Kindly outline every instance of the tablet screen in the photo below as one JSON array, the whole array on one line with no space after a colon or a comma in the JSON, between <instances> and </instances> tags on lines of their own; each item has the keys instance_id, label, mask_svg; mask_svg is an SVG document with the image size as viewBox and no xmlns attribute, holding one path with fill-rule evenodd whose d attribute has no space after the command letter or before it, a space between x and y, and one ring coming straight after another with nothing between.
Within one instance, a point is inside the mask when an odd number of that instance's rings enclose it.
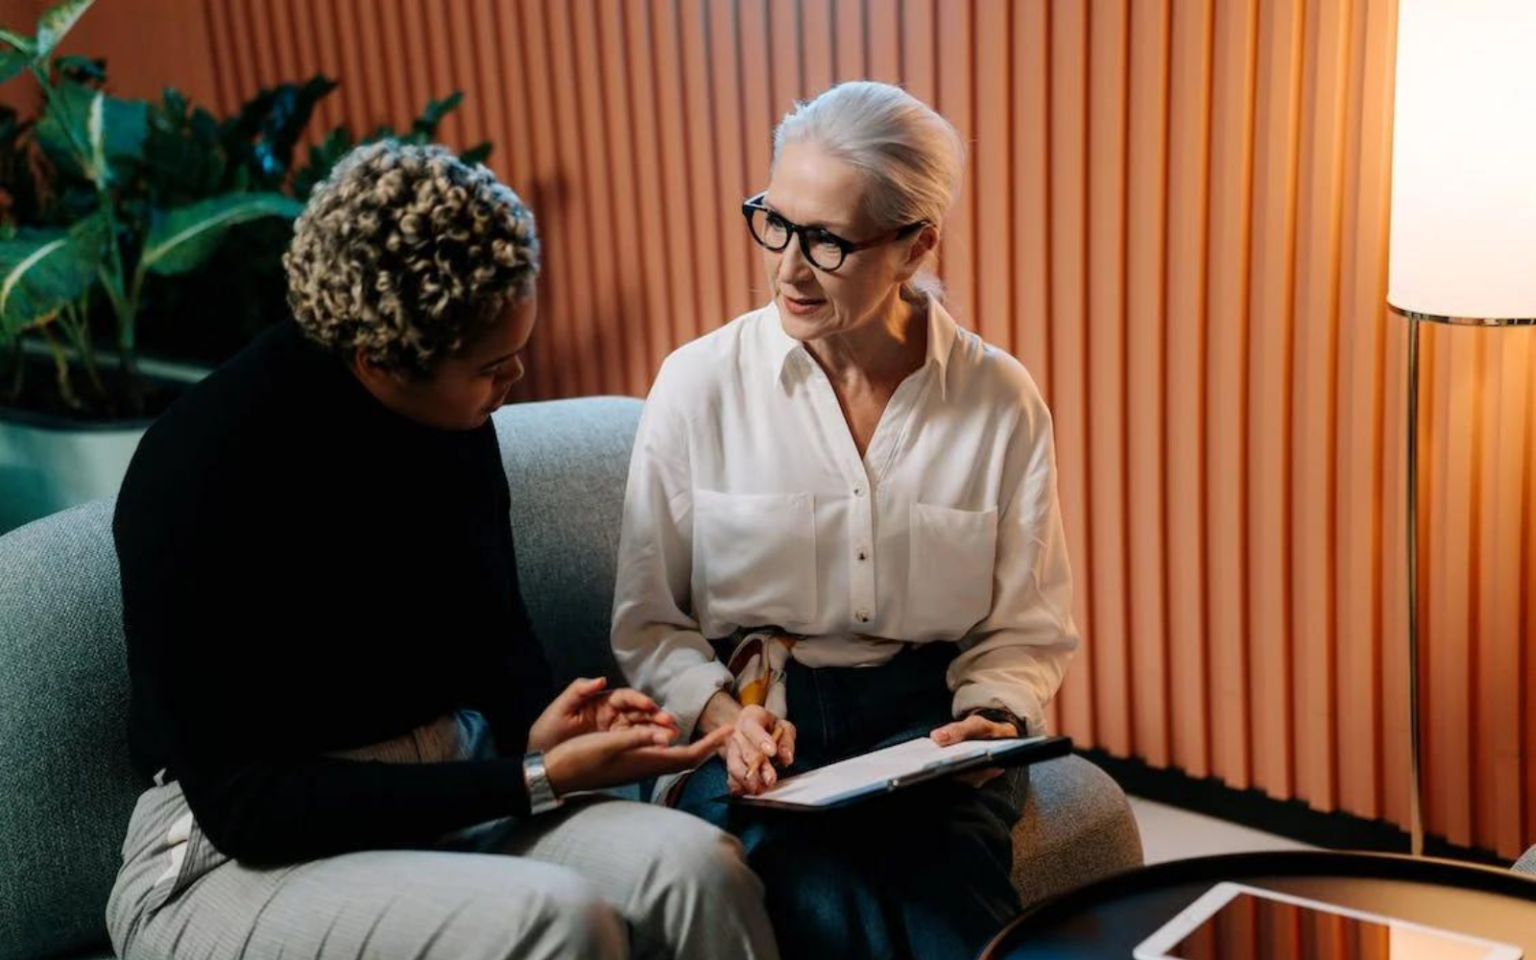
<instances>
[{"instance_id":1,"label":"tablet screen","mask_svg":"<svg viewBox=\"0 0 1536 960\"><path fill-rule=\"evenodd\" d=\"M1359 919L1313 908L1239 893L1165 954L1179 960L1305 960L1324 957L1333 960L1479 960L1492 955L1486 946L1428 930L1409 928L1379 920Z\"/></svg>"}]
</instances>

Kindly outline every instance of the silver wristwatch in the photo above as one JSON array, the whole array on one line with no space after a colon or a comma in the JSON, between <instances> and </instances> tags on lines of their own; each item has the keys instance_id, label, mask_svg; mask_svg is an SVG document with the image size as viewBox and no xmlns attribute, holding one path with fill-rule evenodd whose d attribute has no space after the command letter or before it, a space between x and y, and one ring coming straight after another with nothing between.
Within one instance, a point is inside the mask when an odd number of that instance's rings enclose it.
<instances>
[{"instance_id":1,"label":"silver wristwatch","mask_svg":"<svg viewBox=\"0 0 1536 960\"><path fill-rule=\"evenodd\" d=\"M532 751L525 755L523 762L524 779L530 801L530 814L537 815L561 807L563 801L555 792L548 778L542 751Z\"/></svg>"}]
</instances>

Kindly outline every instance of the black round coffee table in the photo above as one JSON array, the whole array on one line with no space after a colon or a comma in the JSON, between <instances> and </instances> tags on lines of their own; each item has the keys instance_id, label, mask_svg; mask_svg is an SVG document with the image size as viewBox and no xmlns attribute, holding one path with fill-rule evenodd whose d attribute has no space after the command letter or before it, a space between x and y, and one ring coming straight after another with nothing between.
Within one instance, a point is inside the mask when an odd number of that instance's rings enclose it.
<instances>
[{"instance_id":1,"label":"black round coffee table","mask_svg":"<svg viewBox=\"0 0 1536 960\"><path fill-rule=\"evenodd\" d=\"M1536 960L1536 879L1508 871L1442 860L1382 854L1317 851L1286 851L1240 854L1172 861L1112 876L1034 906L1006 928L981 954L987 960L1130 958L1135 946L1219 881L1234 881L1520 946L1528 960Z\"/></svg>"}]
</instances>

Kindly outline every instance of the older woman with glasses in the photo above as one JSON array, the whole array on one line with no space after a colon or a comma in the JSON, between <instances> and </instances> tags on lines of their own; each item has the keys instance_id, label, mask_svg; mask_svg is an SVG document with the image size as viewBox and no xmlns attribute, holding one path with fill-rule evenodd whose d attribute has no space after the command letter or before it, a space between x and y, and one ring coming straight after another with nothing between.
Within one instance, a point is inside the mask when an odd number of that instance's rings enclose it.
<instances>
[{"instance_id":1,"label":"older woman with glasses","mask_svg":"<svg viewBox=\"0 0 1536 960\"><path fill-rule=\"evenodd\" d=\"M760 794L781 776L913 737L931 736L941 744L1043 732L1045 710L1078 644L1056 486L1050 416L1031 377L1015 359L955 325L928 267L959 185L963 148L951 124L895 86L860 81L837 86L791 112L777 130L769 188L743 205L747 224L761 248L773 300L669 356L650 395L633 454L620 550L612 643L633 684L660 699L690 736L734 728L716 757L684 780L662 785L667 800L739 835L767 888L769 909L786 956L972 956L1020 906L1009 877L1016 810L999 783L943 781L840 811L797 816L717 803L721 794Z\"/></svg>"}]
</instances>

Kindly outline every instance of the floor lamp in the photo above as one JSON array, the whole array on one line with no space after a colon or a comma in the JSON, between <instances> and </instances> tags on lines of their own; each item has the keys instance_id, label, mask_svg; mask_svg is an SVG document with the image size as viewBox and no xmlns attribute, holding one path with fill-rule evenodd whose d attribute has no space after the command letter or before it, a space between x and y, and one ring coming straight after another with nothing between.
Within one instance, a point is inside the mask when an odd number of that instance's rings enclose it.
<instances>
[{"instance_id":1,"label":"floor lamp","mask_svg":"<svg viewBox=\"0 0 1536 960\"><path fill-rule=\"evenodd\" d=\"M1423 855L1424 829L1419 689L1418 450L1419 345L1424 322L1488 328L1536 325L1536 73L1525 64L1536 43L1536 3L1531 0L1400 0L1395 98L1388 306L1408 323L1407 394L1407 550L1410 759L1410 839L1413 856Z\"/></svg>"}]
</instances>

